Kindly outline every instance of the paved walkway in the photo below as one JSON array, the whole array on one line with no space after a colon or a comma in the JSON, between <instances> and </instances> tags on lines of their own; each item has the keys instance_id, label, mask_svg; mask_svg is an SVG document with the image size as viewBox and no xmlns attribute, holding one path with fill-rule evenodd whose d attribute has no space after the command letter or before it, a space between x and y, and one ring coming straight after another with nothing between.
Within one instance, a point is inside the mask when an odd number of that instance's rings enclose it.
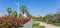
<instances>
[{"instance_id":1,"label":"paved walkway","mask_svg":"<svg viewBox=\"0 0 60 28\"><path fill-rule=\"evenodd\" d=\"M38 23L40 23L39 26L45 26L45 28L60 28L60 27L59 27L49 24L41 22Z\"/></svg>"},{"instance_id":2,"label":"paved walkway","mask_svg":"<svg viewBox=\"0 0 60 28\"><path fill-rule=\"evenodd\" d=\"M32 20L31 20L25 24L23 28L32 28Z\"/></svg>"}]
</instances>

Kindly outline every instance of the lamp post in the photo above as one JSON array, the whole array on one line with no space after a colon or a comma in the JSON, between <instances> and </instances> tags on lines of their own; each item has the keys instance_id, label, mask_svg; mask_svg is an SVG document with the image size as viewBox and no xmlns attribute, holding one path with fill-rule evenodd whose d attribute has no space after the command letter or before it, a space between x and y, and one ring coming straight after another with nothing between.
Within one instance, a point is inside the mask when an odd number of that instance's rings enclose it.
<instances>
[{"instance_id":1,"label":"lamp post","mask_svg":"<svg viewBox=\"0 0 60 28\"><path fill-rule=\"evenodd\" d=\"M14 2L16 3L14 4L18 6L18 16L17 16L19 19L19 1L21 0L18 0L18 2ZM22 27L24 26L20 27L18 28L24 28ZM14 26L13 28L15 28Z\"/></svg>"},{"instance_id":2,"label":"lamp post","mask_svg":"<svg viewBox=\"0 0 60 28\"><path fill-rule=\"evenodd\" d=\"M18 16L17 16L19 19L19 0L18 3Z\"/></svg>"},{"instance_id":3,"label":"lamp post","mask_svg":"<svg viewBox=\"0 0 60 28\"><path fill-rule=\"evenodd\" d=\"M18 2L14 2L14 4L18 6L18 16L17 17L19 18L19 0L18 1Z\"/></svg>"}]
</instances>

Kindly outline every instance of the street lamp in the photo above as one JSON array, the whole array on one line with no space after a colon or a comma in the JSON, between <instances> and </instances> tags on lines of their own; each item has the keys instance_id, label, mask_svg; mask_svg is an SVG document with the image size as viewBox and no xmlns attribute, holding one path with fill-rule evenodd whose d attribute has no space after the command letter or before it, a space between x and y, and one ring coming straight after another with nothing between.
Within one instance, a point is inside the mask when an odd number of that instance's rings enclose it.
<instances>
[{"instance_id":1,"label":"street lamp","mask_svg":"<svg viewBox=\"0 0 60 28\"><path fill-rule=\"evenodd\" d=\"M19 17L19 0L18 2L18 19Z\"/></svg>"},{"instance_id":2,"label":"street lamp","mask_svg":"<svg viewBox=\"0 0 60 28\"><path fill-rule=\"evenodd\" d=\"M18 1L18 2L14 2L14 4L18 6L18 16L17 17L19 18L19 0Z\"/></svg>"}]
</instances>

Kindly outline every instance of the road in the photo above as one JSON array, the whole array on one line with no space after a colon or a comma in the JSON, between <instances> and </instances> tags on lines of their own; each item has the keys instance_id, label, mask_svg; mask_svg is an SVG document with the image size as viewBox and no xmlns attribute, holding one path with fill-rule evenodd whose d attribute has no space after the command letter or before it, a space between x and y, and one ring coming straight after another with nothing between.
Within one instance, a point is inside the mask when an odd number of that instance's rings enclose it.
<instances>
[{"instance_id":1,"label":"road","mask_svg":"<svg viewBox=\"0 0 60 28\"><path fill-rule=\"evenodd\" d=\"M45 26L45 28L60 28L60 27L59 27L49 24L42 22L38 22L40 23L39 26Z\"/></svg>"}]
</instances>

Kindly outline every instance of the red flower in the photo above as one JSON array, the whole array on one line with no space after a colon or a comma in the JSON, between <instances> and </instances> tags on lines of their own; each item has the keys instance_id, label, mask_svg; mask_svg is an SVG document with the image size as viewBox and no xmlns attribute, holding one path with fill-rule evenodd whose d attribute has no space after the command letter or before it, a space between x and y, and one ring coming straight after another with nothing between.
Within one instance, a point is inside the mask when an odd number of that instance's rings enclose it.
<instances>
[{"instance_id":1,"label":"red flower","mask_svg":"<svg viewBox=\"0 0 60 28\"><path fill-rule=\"evenodd\" d=\"M16 18L12 18L12 21L16 20L14 19Z\"/></svg>"},{"instance_id":2,"label":"red flower","mask_svg":"<svg viewBox=\"0 0 60 28\"><path fill-rule=\"evenodd\" d=\"M10 24L12 25L16 24L17 26L21 26L28 22L30 19L28 18L15 18L13 17L9 19L8 17L0 17L2 20L1 20L4 24L4 22L8 24L8 23L12 23ZM0 25L1 25L1 24L0 23ZM10 25L9 24L9 26L10 26Z\"/></svg>"},{"instance_id":3,"label":"red flower","mask_svg":"<svg viewBox=\"0 0 60 28\"><path fill-rule=\"evenodd\" d=\"M29 18L25 18L23 19L26 24L30 19Z\"/></svg>"},{"instance_id":4,"label":"red flower","mask_svg":"<svg viewBox=\"0 0 60 28\"><path fill-rule=\"evenodd\" d=\"M19 22L19 18L16 18L15 21L18 22Z\"/></svg>"}]
</instances>

